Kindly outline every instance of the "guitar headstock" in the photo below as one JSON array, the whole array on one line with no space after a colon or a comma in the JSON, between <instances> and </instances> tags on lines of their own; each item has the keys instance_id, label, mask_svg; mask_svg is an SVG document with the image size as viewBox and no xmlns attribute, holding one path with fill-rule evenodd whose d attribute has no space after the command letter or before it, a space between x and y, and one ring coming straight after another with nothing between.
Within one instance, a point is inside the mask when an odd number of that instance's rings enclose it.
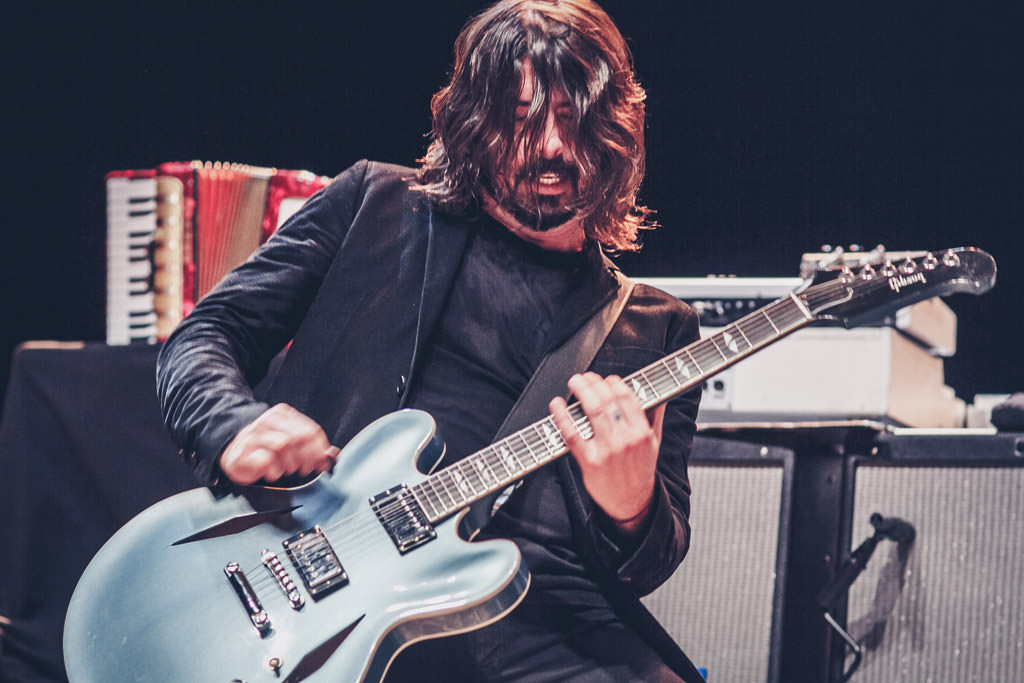
<instances>
[{"instance_id":1,"label":"guitar headstock","mask_svg":"<svg viewBox=\"0 0 1024 683\"><path fill-rule=\"evenodd\" d=\"M929 298L956 293L983 294L994 285L996 277L996 262L987 252L973 247L960 247L937 252L908 253L900 258L873 265L869 263L857 269L845 267L837 271L821 271L810 281L810 285L797 293L815 319L835 322L847 327L854 327L882 317L899 309Z\"/></svg>"}]
</instances>

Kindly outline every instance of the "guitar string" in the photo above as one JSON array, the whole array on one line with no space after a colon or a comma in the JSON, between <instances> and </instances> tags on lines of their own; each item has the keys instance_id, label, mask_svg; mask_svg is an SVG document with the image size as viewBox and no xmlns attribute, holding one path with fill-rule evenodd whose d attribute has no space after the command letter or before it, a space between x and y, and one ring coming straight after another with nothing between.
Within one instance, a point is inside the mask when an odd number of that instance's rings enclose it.
<instances>
[{"instance_id":1,"label":"guitar string","mask_svg":"<svg viewBox=\"0 0 1024 683\"><path fill-rule=\"evenodd\" d=\"M559 436L552 449L550 438L542 439L534 429L527 428L427 478L420 484L414 486L413 496L418 492L426 495L429 505L447 515L466 506L475 495L461 495L462 500L458 500L454 492L463 490L459 484L452 485L453 473L458 473L458 480L469 482L469 486L486 484L480 474L481 470L493 473L492 464L498 464L510 475L507 460L496 456L504 448L509 455L518 459L518 467L514 468L517 478L534 466L544 463L554 455L563 453L566 445L557 432L549 433ZM636 385L642 381L656 396L650 401L657 402L686 383L678 381L667 362L671 358L679 358L685 350L700 375L703 367L715 368L718 363L718 354L724 362L730 360L715 341L715 336L720 336L732 327L746 341L747 351L756 348L749 343L749 335L759 336L777 334L781 324L785 330L790 324L781 320L776 323L765 313L747 320L746 333L742 324L735 324L713 336L687 347L628 377ZM369 509L363 509L344 519L323 527L324 534L334 534L346 527L346 539L360 541L367 530L372 532L381 521L386 523L407 513L403 501L395 501L379 508L379 512ZM426 490L427 485L433 490L433 496L438 497L434 483L438 483L451 502L451 506L442 500L435 504ZM575 428L582 433L592 430L589 421L584 417L573 420ZM526 447L518 451L510 446L509 442L518 437ZM528 466L523 463L524 454L532 461ZM266 572L267 581L275 582L275 578ZM482 470L473 467L477 462L482 464ZM537 449L543 453L539 459L536 454ZM574 403L573 408L579 411L579 405ZM442 482L447 476L449 484ZM781 304L791 303L782 299Z\"/></svg>"},{"instance_id":2,"label":"guitar string","mask_svg":"<svg viewBox=\"0 0 1024 683\"><path fill-rule=\"evenodd\" d=\"M673 391L681 391L687 382L680 382L669 362L673 360L684 364L676 369L687 367L681 356L688 355L699 376L704 374L699 358L707 362L710 376L720 368L715 354L722 356L721 366L756 350L762 342L751 344L749 334L756 339L773 341L808 319L803 314L788 322L772 319L767 309L778 308L786 315L791 300L781 299L736 321L715 334L677 351L626 378L640 394L646 385L655 395L649 402L653 405L664 401ZM565 443L558 432L549 432L542 438L533 425L454 464L410 487L411 494L417 499L417 492L427 495L426 487L430 486L436 497L435 483L440 483L446 475L450 480L458 474L455 491L462 492L461 482L476 481L485 491L490 490L480 472L487 472L489 477L494 478L493 465L500 465L510 475L507 461L497 456L504 446L508 455L521 460L517 479L536 466L542 465L566 451ZM327 536L355 523L363 528L350 529L343 546L348 546L370 531L374 531L378 523L392 521L408 512L403 500L395 500L375 510L365 508L323 528L326 547L337 552ZM838 280L811 289L803 294L812 309L817 307L817 302L832 298L836 290L843 291L852 285ZM463 494L461 503L453 496L451 485L442 484L442 488L454 505L440 504L441 513L438 522L470 504L479 495L472 491L468 498ZM883 276L873 280L858 279L854 285L869 292L888 284L890 278ZM519 454L508 443L518 437L526 447L525 452L533 461L532 465L524 467ZM264 578L256 579L254 585L277 584L277 580L269 571L259 572L262 562L253 573ZM582 433L593 431L588 419L574 416L573 426ZM741 349L733 331L737 332L746 344L746 349ZM734 352L731 359L715 339L723 340L725 349ZM535 446L545 452L539 460L534 452ZM537 424L548 426L549 418ZM431 500L430 505L436 510L438 506ZM574 404L570 408L579 410L579 404ZM487 459L488 455L495 456L490 463ZM323 546L317 545L316 550L323 551Z\"/></svg>"}]
</instances>

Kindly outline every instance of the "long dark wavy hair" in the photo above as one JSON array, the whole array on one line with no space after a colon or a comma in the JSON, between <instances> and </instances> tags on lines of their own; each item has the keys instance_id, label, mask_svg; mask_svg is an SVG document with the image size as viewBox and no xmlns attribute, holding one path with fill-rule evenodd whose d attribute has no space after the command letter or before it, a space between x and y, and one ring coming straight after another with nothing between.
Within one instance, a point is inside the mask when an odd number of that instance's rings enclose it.
<instances>
[{"instance_id":1,"label":"long dark wavy hair","mask_svg":"<svg viewBox=\"0 0 1024 683\"><path fill-rule=\"evenodd\" d=\"M574 115L560 132L569 142L579 171L578 196L573 208L588 235L614 251L638 250L637 230L648 225L649 210L636 202L645 167L644 126L644 92L634 76L630 50L608 15L590 0L501 0L470 20L457 38L451 81L433 96L431 106L433 117L432 140L420 166L418 189L442 210L458 214L480 208L486 191L500 203L514 190L502 181L502 169L510 168L521 148L525 153L524 168L532 168L538 160L549 106L555 92L565 92ZM534 93L527 117L517 132L514 114L519 99L522 63L530 59L535 76Z\"/></svg>"}]
</instances>

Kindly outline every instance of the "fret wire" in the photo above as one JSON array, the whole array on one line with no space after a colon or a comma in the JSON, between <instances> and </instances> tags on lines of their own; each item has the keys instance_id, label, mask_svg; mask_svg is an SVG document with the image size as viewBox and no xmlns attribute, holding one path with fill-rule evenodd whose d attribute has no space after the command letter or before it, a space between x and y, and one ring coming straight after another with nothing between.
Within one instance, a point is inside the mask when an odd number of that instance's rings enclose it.
<instances>
[{"instance_id":1,"label":"fret wire","mask_svg":"<svg viewBox=\"0 0 1024 683\"><path fill-rule=\"evenodd\" d=\"M462 476L462 482L464 482L464 488L469 490L470 494L469 498L475 499L480 493L482 482L478 479L476 470L473 466L472 458L468 457L461 460L456 464L459 472Z\"/></svg>"},{"instance_id":2,"label":"fret wire","mask_svg":"<svg viewBox=\"0 0 1024 683\"><path fill-rule=\"evenodd\" d=\"M439 513L430 496L424 495L420 496L420 490L425 494L426 490L425 484L429 483L429 479L418 485L415 485L411 487L413 494L421 508L425 509L429 506L430 509L427 512L428 517L433 518L437 518Z\"/></svg>"},{"instance_id":3,"label":"fret wire","mask_svg":"<svg viewBox=\"0 0 1024 683\"><path fill-rule=\"evenodd\" d=\"M709 374L720 366L721 362L719 358L720 354L709 339L704 339L694 349L704 362L704 366L701 366L702 374L706 373Z\"/></svg>"},{"instance_id":4,"label":"fret wire","mask_svg":"<svg viewBox=\"0 0 1024 683\"><path fill-rule=\"evenodd\" d=\"M654 395L656 401L660 401L661 398L672 391L676 386L671 377L667 375L666 370L659 362L640 370L637 374L643 378L650 388Z\"/></svg>"},{"instance_id":5,"label":"fret wire","mask_svg":"<svg viewBox=\"0 0 1024 683\"><path fill-rule=\"evenodd\" d=\"M504 472L504 474L498 473L497 476L498 480L506 480L509 474L507 467L501 462L500 449L504 445L504 441L500 441L497 443L492 445L487 449L486 460L488 462L488 466L494 471L494 465L499 465Z\"/></svg>"},{"instance_id":6,"label":"fret wire","mask_svg":"<svg viewBox=\"0 0 1024 683\"><path fill-rule=\"evenodd\" d=\"M749 316L744 321L748 334L755 334L759 339L759 343L774 337L781 335L781 332L766 314L761 314L759 310L758 315Z\"/></svg>"},{"instance_id":7,"label":"fret wire","mask_svg":"<svg viewBox=\"0 0 1024 683\"><path fill-rule=\"evenodd\" d=\"M779 302L778 308L781 314L780 318L790 321L786 324L791 324L799 320L805 320L806 317L800 308L793 300L784 300Z\"/></svg>"},{"instance_id":8,"label":"fret wire","mask_svg":"<svg viewBox=\"0 0 1024 683\"><path fill-rule=\"evenodd\" d=\"M531 424L530 435L532 439L529 446L529 455L532 461L532 465L528 466L527 469L531 466L540 464L543 460L538 457L535 451L535 446L538 446L543 449L546 449L546 442L545 437L540 431L539 424Z\"/></svg>"},{"instance_id":9,"label":"fret wire","mask_svg":"<svg viewBox=\"0 0 1024 683\"><path fill-rule=\"evenodd\" d=\"M681 389L682 385L676 381L668 366L663 363L659 363L658 372L654 381L655 389L660 397L667 396Z\"/></svg>"},{"instance_id":10,"label":"fret wire","mask_svg":"<svg viewBox=\"0 0 1024 683\"><path fill-rule=\"evenodd\" d=\"M672 380L680 387L685 383L680 380L672 369L673 361L677 361L678 355L674 354L663 358L659 361L666 369Z\"/></svg>"},{"instance_id":11,"label":"fret wire","mask_svg":"<svg viewBox=\"0 0 1024 683\"><path fill-rule=\"evenodd\" d=\"M653 392L657 399L657 393L653 387L643 374L643 369L628 377L630 388L643 405L649 402L647 395L648 391Z\"/></svg>"},{"instance_id":12,"label":"fret wire","mask_svg":"<svg viewBox=\"0 0 1024 683\"><path fill-rule=\"evenodd\" d=\"M464 503L468 502L471 496L466 496L466 487L468 484L465 472L463 472L463 464L466 460L460 460L448 471L452 472L452 479L457 491L462 498L462 502Z\"/></svg>"},{"instance_id":13,"label":"fret wire","mask_svg":"<svg viewBox=\"0 0 1024 683\"><path fill-rule=\"evenodd\" d=\"M660 363L648 368L647 378L659 400L659 401L675 392L680 388L664 364Z\"/></svg>"},{"instance_id":14,"label":"fret wire","mask_svg":"<svg viewBox=\"0 0 1024 683\"><path fill-rule=\"evenodd\" d=\"M781 332L772 320L768 314L767 307L760 310L760 311L763 316L777 333L781 334Z\"/></svg>"},{"instance_id":15,"label":"fret wire","mask_svg":"<svg viewBox=\"0 0 1024 683\"><path fill-rule=\"evenodd\" d=\"M486 490L491 488L495 481L493 474L487 466L483 450L467 459L471 466L477 481L482 489Z\"/></svg>"},{"instance_id":16,"label":"fret wire","mask_svg":"<svg viewBox=\"0 0 1024 683\"><path fill-rule=\"evenodd\" d=\"M458 471L457 462L454 467L446 468L443 472L447 477L447 485L449 494L453 499L455 506L458 507L465 503L467 500L455 476ZM452 491L458 494L462 499L461 501L455 500L454 495L452 495Z\"/></svg>"},{"instance_id":17,"label":"fret wire","mask_svg":"<svg viewBox=\"0 0 1024 683\"><path fill-rule=\"evenodd\" d=\"M576 430L585 438L591 438L593 435L593 429L591 423L585 416L581 415L579 418L574 420L573 425Z\"/></svg>"},{"instance_id":18,"label":"fret wire","mask_svg":"<svg viewBox=\"0 0 1024 683\"><path fill-rule=\"evenodd\" d=\"M804 317L792 299L780 299L766 309L767 312L772 314L768 317L773 324L777 324L782 326L779 332L786 330L798 317Z\"/></svg>"},{"instance_id":19,"label":"fret wire","mask_svg":"<svg viewBox=\"0 0 1024 683\"><path fill-rule=\"evenodd\" d=\"M536 464L536 458L533 451L532 439L536 439L536 432L531 429L525 429L520 432L520 440L524 447L518 450L517 454L517 458L520 464L520 475L530 468L531 463Z\"/></svg>"},{"instance_id":20,"label":"fret wire","mask_svg":"<svg viewBox=\"0 0 1024 683\"><path fill-rule=\"evenodd\" d=\"M459 504L452 494L448 484L444 480L446 475L448 475L448 470L445 469L438 472L436 481L440 485L441 489L447 496L451 503L451 509L457 508Z\"/></svg>"},{"instance_id":21,"label":"fret wire","mask_svg":"<svg viewBox=\"0 0 1024 683\"><path fill-rule=\"evenodd\" d=\"M698 374L703 374L703 370L699 363L696 360L692 353L689 349L689 347L684 349L687 355L689 356L692 363L697 368Z\"/></svg>"},{"instance_id":22,"label":"fret wire","mask_svg":"<svg viewBox=\"0 0 1024 683\"><path fill-rule=\"evenodd\" d=\"M476 497L479 493L479 490L483 483L479 478L478 471L474 465L475 458L471 455L459 461L459 468L465 478L467 485L472 491L472 497Z\"/></svg>"},{"instance_id":23,"label":"fret wire","mask_svg":"<svg viewBox=\"0 0 1024 683\"><path fill-rule=\"evenodd\" d=\"M735 323L723 329L720 333L721 338L724 343L726 348L733 353L732 359L743 351L739 348L739 341L733 333L733 329L735 329Z\"/></svg>"},{"instance_id":24,"label":"fret wire","mask_svg":"<svg viewBox=\"0 0 1024 683\"><path fill-rule=\"evenodd\" d=\"M531 444L531 455L535 465L545 464L553 456L561 451L557 448L552 448L550 440L553 434L558 435L557 428L548 420L543 420L532 425L535 442ZM538 457L534 449L534 445L543 450L541 457Z\"/></svg>"},{"instance_id":25,"label":"fret wire","mask_svg":"<svg viewBox=\"0 0 1024 683\"><path fill-rule=\"evenodd\" d=\"M679 352L669 357L662 359L661 363L664 365L669 375L679 388L683 386L694 376L695 367L692 371ZM686 373L680 378L680 369Z\"/></svg>"},{"instance_id":26,"label":"fret wire","mask_svg":"<svg viewBox=\"0 0 1024 683\"><path fill-rule=\"evenodd\" d=\"M512 457L518 462L518 469L517 476L522 474L526 469L521 456L518 451L522 449L512 449ZM516 433L521 443L528 453L530 452L530 447L529 443L526 439L526 434L523 430Z\"/></svg>"},{"instance_id":27,"label":"fret wire","mask_svg":"<svg viewBox=\"0 0 1024 683\"><path fill-rule=\"evenodd\" d=\"M432 506L439 509L439 513L445 511L449 508L442 501L437 492L436 481L436 476L432 476L423 481L424 486L429 486L430 490L430 497L432 501Z\"/></svg>"},{"instance_id":28,"label":"fret wire","mask_svg":"<svg viewBox=\"0 0 1024 683\"><path fill-rule=\"evenodd\" d=\"M767 325L756 320L746 320L738 322L745 322L746 332L737 322L737 328L743 336L747 343L750 349L756 349L768 342L777 338L780 334L773 325Z\"/></svg>"},{"instance_id":29,"label":"fret wire","mask_svg":"<svg viewBox=\"0 0 1024 683\"><path fill-rule=\"evenodd\" d=\"M498 452L499 462L505 471L505 480L513 480L519 474L519 469L518 465L513 468L510 464L510 460L516 461L515 450L511 445L511 437L504 439L501 443L501 447Z\"/></svg>"},{"instance_id":30,"label":"fret wire","mask_svg":"<svg viewBox=\"0 0 1024 683\"><path fill-rule=\"evenodd\" d=\"M791 325L795 318L792 315L792 311L782 307L778 307L778 309L770 313L765 310L765 317L779 335L783 334L789 330Z\"/></svg>"},{"instance_id":31,"label":"fret wire","mask_svg":"<svg viewBox=\"0 0 1024 683\"><path fill-rule=\"evenodd\" d=\"M567 450L567 446L552 418L549 416L542 422L545 428L546 442L548 449L548 453L545 459L547 462Z\"/></svg>"},{"instance_id":32,"label":"fret wire","mask_svg":"<svg viewBox=\"0 0 1024 683\"><path fill-rule=\"evenodd\" d=\"M487 473L489 483L486 488L491 488L494 486L499 484L501 480L496 476L487 459L484 455L492 449L487 449L487 451L481 453L481 457L476 460L479 464L479 469L481 473Z\"/></svg>"},{"instance_id":33,"label":"fret wire","mask_svg":"<svg viewBox=\"0 0 1024 683\"><path fill-rule=\"evenodd\" d=\"M713 335L708 339L714 347L717 352L721 355L723 360L727 362L729 359L719 346L715 340L715 336L719 336L720 334Z\"/></svg>"},{"instance_id":34,"label":"fret wire","mask_svg":"<svg viewBox=\"0 0 1024 683\"><path fill-rule=\"evenodd\" d=\"M733 325L746 342L749 349L754 347L747 336L739 325L747 319L744 317L734 323Z\"/></svg>"},{"instance_id":35,"label":"fret wire","mask_svg":"<svg viewBox=\"0 0 1024 683\"><path fill-rule=\"evenodd\" d=\"M578 403L570 406L569 410L570 416L576 429L584 439L592 437L593 433L592 426L582 410L582 408Z\"/></svg>"},{"instance_id":36,"label":"fret wire","mask_svg":"<svg viewBox=\"0 0 1024 683\"><path fill-rule=\"evenodd\" d=\"M683 358L682 352L675 355L674 362L678 371L681 367L685 374L686 381L690 381L702 373L693 360L688 350L684 349L686 351L686 355L691 357L691 361L687 362Z\"/></svg>"},{"instance_id":37,"label":"fret wire","mask_svg":"<svg viewBox=\"0 0 1024 683\"><path fill-rule=\"evenodd\" d=\"M786 299L776 302L776 306L783 315L779 317L789 322L784 323L784 327L788 329L794 327L807 321L807 317L804 312L795 300L791 299Z\"/></svg>"},{"instance_id":38,"label":"fret wire","mask_svg":"<svg viewBox=\"0 0 1024 683\"><path fill-rule=\"evenodd\" d=\"M537 462L541 463L545 463L549 461L553 455L559 452L558 448L552 446L552 436L558 434L556 427L551 424L546 420L542 420L536 424L535 428L538 432L541 438L541 443L544 449L543 457Z\"/></svg>"},{"instance_id":39,"label":"fret wire","mask_svg":"<svg viewBox=\"0 0 1024 683\"><path fill-rule=\"evenodd\" d=\"M670 384L667 391L671 391L671 378L666 376L664 369L658 365L650 365L640 372L654 394L654 399L660 401L666 392L661 388L666 381Z\"/></svg>"}]
</instances>

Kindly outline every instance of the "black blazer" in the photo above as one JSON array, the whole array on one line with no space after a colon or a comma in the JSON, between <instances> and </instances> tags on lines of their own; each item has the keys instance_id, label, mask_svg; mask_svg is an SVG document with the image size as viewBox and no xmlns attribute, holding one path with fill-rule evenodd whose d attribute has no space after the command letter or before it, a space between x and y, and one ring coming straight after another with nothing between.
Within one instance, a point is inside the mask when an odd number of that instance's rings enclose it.
<instances>
[{"instance_id":1,"label":"black blazer","mask_svg":"<svg viewBox=\"0 0 1024 683\"><path fill-rule=\"evenodd\" d=\"M219 477L216 460L229 441L271 404L284 401L318 421L334 444L343 445L374 419L402 407L419 356L439 316L473 228L473 221L436 211L408 186L415 170L361 160L338 176L330 186L315 196L244 264L228 275L178 327L162 349L157 370L158 391L167 426L201 482L214 485ZM671 401L666 412L653 520L641 545L625 557L595 522L594 507L573 468L570 504L579 521L582 546L611 580L633 595L645 595L668 578L689 549L689 484L686 471L699 395L695 392ZM678 300L654 288L639 285L590 368L600 374L628 374L698 338L697 314ZM288 354L260 400L252 388L262 379L275 355L290 343Z\"/></svg>"}]
</instances>

